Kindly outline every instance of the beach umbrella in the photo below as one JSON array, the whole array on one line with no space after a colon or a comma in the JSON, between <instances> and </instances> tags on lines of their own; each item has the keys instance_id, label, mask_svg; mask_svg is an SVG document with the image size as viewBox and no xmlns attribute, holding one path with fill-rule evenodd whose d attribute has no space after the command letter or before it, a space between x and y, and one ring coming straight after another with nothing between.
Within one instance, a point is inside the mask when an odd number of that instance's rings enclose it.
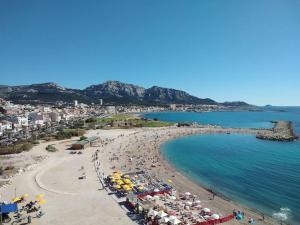
<instances>
[{"instance_id":1,"label":"beach umbrella","mask_svg":"<svg viewBox=\"0 0 300 225\"><path fill-rule=\"evenodd\" d=\"M170 183L174 182L170 179L168 179L168 182Z\"/></svg>"},{"instance_id":2,"label":"beach umbrella","mask_svg":"<svg viewBox=\"0 0 300 225\"><path fill-rule=\"evenodd\" d=\"M114 186L116 189L120 189L122 187L120 185L116 185Z\"/></svg>"},{"instance_id":3,"label":"beach umbrella","mask_svg":"<svg viewBox=\"0 0 300 225\"><path fill-rule=\"evenodd\" d=\"M129 175L124 175L124 178L129 178Z\"/></svg>"},{"instance_id":4,"label":"beach umbrella","mask_svg":"<svg viewBox=\"0 0 300 225\"><path fill-rule=\"evenodd\" d=\"M196 204L200 204L202 202L200 200L196 200L195 202Z\"/></svg>"},{"instance_id":5,"label":"beach umbrella","mask_svg":"<svg viewBox=\"0 0 300 225\"><path fill-rule=\"evenodd\" d=\"M124 183L129 184L131 183L131 180L129 179L124 179L124 181L123 179Z\"/></svg>"},{"instance_id":6,"label":"beach umbrella","mask_svg":"<svg viewBox=\"0 0 300 225\"><path fill-rule=\"evenodd\" d=\"M39 203L37 204L41 205L47 202L46 201L46 200L43 199L37 202Z\"/></svg>"},{"instance_id":7,"label":"beach umbrella","mask_svg":"<svg viewBox=\"0 0 300 225\"><path fill-rule=\"evenodd\" d=\"M212 217L210 218L215 219L219 219L221 217L217 214L214 214L210 216Z\"/></svg>"},{"instance_id":8,"label":"beach umbrella","mask_svg":"<svg viewBox=\"0 0 300 225\"><path fill-rule=\"evenodd\" d=\"M209 208L203 208L203 212L208 213L211 211Z\"/></svg>"},{"instance_id":9,"label":"beach umbrella","mask_svg":"<svg viewBox=\"0 0 300 225\"><path fill-rule=\"evenodd\" d=\"M160 190L156 188L155 187L154 192L159 192Z\"/></svg>"},{"instance_id":10,"label":"beach umbrella","mask_svg":"<svg viewBox=\"0 0 300 225\"><path fill-rule=\"evenodd\" d=\"M125 183L121 180L118 180L115 182L119 185L123 185Z\"/></svg>"},{"instance_id":11,"label":"beach umbrella","mask_svg":"<svg viewBox=\"0 0 300 225\"><path fill-rule=\"evenodd\" d=\"M12 199L12 201L13 203L18 202L22 200L20 197L16 197Z\"/></svg>"},{"instance_id":12,"label":"beach umbrella","mask_svg":"<svg viewBox=\"0 0 300 225\"><path fill-rule=\"evenodd\" d=\"M174 218L170 218L169 222L172 224L176 225L182 222L176 217L172 217Z\"/></svg>"},{"instance_id":13,"label":"beach umbrella","mask_svg":"<svg viewBox=\"0 0 300 225\"><path fill-rule=\"evenodd\" d=\"M159 213L158 212L152 209L150 209L147 215L150 216L155 216Z\"/></svg>"},{"instance_id":14,"label":"beach umbrella","mask_svg":"<svg viewBox=\"0 0 300 225\"><path fill-rule=\"evenodd\" d=\"M24 194L23 193L22 198L26 198L29 197L29 194Z\"/></svg>"},{"instance_id":15,"label":"beach umbrella","mask_svg":"<svg viewBox=\"0 0 300 225\"><path fill-rule=\"evenodd\" d=\"M43 194L39 194L35 196L37 200L38 199L42 198L46 195Z\"/></svg>"},{"instance_id":16,"label":"beach umbrella","mask_svg":"<svg viewBox=\"0 0 300 225\"><path fill-rule=\"evenodd\" d=\"M192 194L189 192L185 192L184 195L189 196Z\"/></svg>"},{"instance_id":17,"label":"beach umbrella","mask_svg":"<svg viewBox=\"0 0 300 225\"><path fill-rule=\"evenodd\" d=\"M193 203L189 201L185 203L186 205L191 206L192 206Z\"/></svg>"},{"instance_id":18,"label":"beach umbrella","mask_svg":"<svg viewBox=\"0 0 300 225\"><path fill-rule=\"evenodd\" d=\"M168 216L168 214L163 211L164 210L162 210L158 212L157 216L161 218Z\"/></svg>"}]
</instances>

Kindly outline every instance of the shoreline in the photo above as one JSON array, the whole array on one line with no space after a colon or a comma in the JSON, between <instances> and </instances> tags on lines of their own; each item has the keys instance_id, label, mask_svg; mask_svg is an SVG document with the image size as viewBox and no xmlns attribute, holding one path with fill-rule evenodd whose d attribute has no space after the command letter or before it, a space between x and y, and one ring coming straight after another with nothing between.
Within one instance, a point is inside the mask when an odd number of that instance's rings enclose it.
<instances>
[{"instance_id":1,"label":"shoreline","mask_svg":"<svg viewBox=\"0 0 300 225\"><path fill-rule=\"evenodd\" d=\"M220 193L216 193L215 199L211 200L212 195L212 191L204 185L195 181L190 177L179 170L166 159L164 157L161 152L161 146L167 142L185 136L207 134L216 134L220 133L225 134L229 131L233 133L251 134L255 135L259 131L255 130L232 129L232 128L227 129L221 128L183 128L172 127L168 128L160 128L160 129L141 131L137 136L135 144L143 143L145 136L148 142L143 144L151 144L154 151L141 152L141 148L136 149L131 156L126 157L132 158L139 152L139 156L143 155L143 158L149 158L155 159L155 166L153 167L148 163L142 164L138 163L140 170L148 171L160 179L169 184L167 181L171 179L172 181L171 185L180 192L184 192L188 191L199 196L206 206L221 212L224 214L232 213L233 210L239 210L244 211L246 215L245 220L241 222L232 221L227 224L248 224L247 219L250 217L255 219L260 224L276 224L272 217L259 211L259 210L250 208ZM127 168L125 169L116 165L117 168L125 172L130 172L131 170ZM153 137L152 138L147 137L147 133L155 133L154 136L155 141L153 143ZM265 221L260 221L263 214L265 217ZM127 161L123 156L123 163ZM140 140L138 137L140 134ZM159 135L159 141L157 138Z\"/></svg>"},{"instance_id":2,"label":"shoreline","mask_svg":"<svg viewBox=\"0 0 300 225\"><path fill-rule=\"evenodd\" d=\"M269 219L272 219L273 218L269 215L265 214L259 210L248 207L245 205L226 196L226 195L212 189L211 189L202 183L200 182L193 181L192 177L189 176L183 172L174 165L167 159L163 156L162 151L161 153L162 149L161 147L159 151L160 159L160 160L173 170L175 170L178 175L178 179L189 180L189 182L192 182L193 184L198 186L206 191L211 194L216 194L214 195L222 199L227 202L233 203L235 205L243 207L243 208L246 207L246 209L256 214L258 214L259 212L260 215L264 214L266 219L266 217L269 217ZM193 135L188 135L179 137L174 139L167 140L167 141L161 144L161 146L167 142L172 141L177 139L194 135L203 135L201 134L191 134ZM183 191L185 190L180 190Z\"/></svg>"}]
</instances>

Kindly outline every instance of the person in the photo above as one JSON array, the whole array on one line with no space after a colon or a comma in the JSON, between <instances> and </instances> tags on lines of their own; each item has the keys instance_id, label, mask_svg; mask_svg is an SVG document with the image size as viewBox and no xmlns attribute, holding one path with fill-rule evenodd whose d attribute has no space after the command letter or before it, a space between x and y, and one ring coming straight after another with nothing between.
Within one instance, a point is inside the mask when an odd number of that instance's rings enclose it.
<instances>
[{"instance_id":1,"label":"person","mask_svg":"<svg viewBox=\"0 0 300 225\"><path fill-rule=\"evenodd\" d=\"M27 223L30 224L32 221L31 215L28 215L27 219Z\"/></svg>"}]
</instances>

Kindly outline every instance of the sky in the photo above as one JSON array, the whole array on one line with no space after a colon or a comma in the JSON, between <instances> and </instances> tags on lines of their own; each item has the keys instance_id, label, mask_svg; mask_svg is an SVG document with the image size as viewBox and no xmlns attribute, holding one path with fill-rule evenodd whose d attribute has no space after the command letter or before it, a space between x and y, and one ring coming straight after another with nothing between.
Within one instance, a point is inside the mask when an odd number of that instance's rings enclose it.
<instances>
[{"instance_id":1,"label":"sky","mask_svg":"<svg viewBox=\"0 0 300 225\"><path fill-rule=\"evenodd\" d=\"M300 0L253 0L249 1L233 0L97 0L1 0L0 5L0 85L15 85L48 82L56 82L65 87L82 88L109 80L116 80L136 84L147 88L154 85L184 90L193 95L203 98L208 97L220 102L239 100L258 105L300 105Z\"/></svg>"}]
</instances>

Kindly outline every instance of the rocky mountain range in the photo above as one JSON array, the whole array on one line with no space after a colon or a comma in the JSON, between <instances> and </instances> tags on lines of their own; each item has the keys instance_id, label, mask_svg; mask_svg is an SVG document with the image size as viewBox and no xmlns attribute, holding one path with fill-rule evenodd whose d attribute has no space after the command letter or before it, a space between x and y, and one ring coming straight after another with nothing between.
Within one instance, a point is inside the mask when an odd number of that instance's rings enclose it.
<instances>
[{"instance_id":1,"label":"rocky mountain range","mask_svg":"<svg viewBox=\"0 0 300 225\"><path fill-rule=\"evenodd\" d=\"M78 89L64 88L55 83L48 83L14 86L0 85L0 98L12 101L16 103L48 103L65 102L70 103L76 100L85 103L99 103L100 99L103 99L104 103L109 104L128 104L151 105L164 105L173 103L176 104L205 104L209 105L222 104L208 98L199 98L191 95L183 91L155 86L147 89L136 85L124 83L117 81L109 81L96 85L92 85L82 90ZM244 106L249 104L243 102L225 102L226 106L236 106L240 105Z\"/></svg>"}]
</instances>

